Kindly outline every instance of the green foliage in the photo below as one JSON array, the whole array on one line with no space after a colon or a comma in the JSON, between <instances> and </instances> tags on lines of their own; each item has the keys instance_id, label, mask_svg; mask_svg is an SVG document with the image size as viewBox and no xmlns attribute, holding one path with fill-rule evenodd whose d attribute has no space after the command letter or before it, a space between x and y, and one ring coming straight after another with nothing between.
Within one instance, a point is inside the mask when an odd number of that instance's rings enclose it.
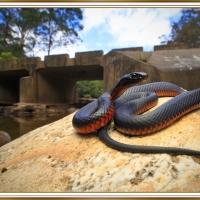
<instances>
[{"instance_id":1,"label":"green foliage","mask_svg":"<svg viewBox=\"0 0 200 200\"><path fill-rule=\"evenodd\" d=\"M13 8L0 8L0 19L1 17L0 26L0 53L5 52L11 52L12 54L13 55L19 58L20 57L24 57L25 55L23 49L23 44L21 44L19 38L16 24L15 24L17 9Z\"/></svg>"},{"instance_id":2,"label":"green foliage","mask_svg":"<svg viewBox=\"0 0 200 200\"><path fill-rule=\"evenodd\" d=\"M18 58L14 56L13 56L11 52L2 52L0 58L0 60L17 60Z\"/></svg>"},{"instance_id":3,"label":"green foliage","mask_svg":"<svg viewBox=\"0 0 200 200\"><path fill-rule=\"evenodd\" d=\"M90 98L98 98L102 93L103 95L103 81L94 80L92 81L81 81L77 82L77 85L76 83L79 93L79 97Z\"/></svg>"},{"instance_id":4,"label":"green foliage","mask_svg":"<svg viewBox=\"0 0 200 200\"><path fill-rule=\"evenodd\" d=\"M173 22L171 32L169 36L163 35L159 37L162 41L161 40L161 44L169 44L167 45L174 44L186 44L191 48L198 48L200 45L200 8L188 8L182 10L182 15L179 21L177 22Z\"/></svg>"}]
</instances>

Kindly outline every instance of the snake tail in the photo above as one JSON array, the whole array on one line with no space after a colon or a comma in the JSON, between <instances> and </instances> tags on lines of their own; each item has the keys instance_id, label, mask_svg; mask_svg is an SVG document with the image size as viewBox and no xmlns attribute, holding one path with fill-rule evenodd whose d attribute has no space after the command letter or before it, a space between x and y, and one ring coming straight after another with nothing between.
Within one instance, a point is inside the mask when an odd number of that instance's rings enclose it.
<instances>
[{"instance_id":1,"label":"snake tail","mask_svg":"<svg viewBox=\"0 0 200 200\"><path fill-rule=\"evenodd\" d=\"M100 128L98 132L98 136L102 142L106 144L108 146L119 151L126 152L134 153L157 154L165 153L168 154L182 155L199 156L200 156L200 151L198 151L182 148L169 147L153 146L148 146L132 145L121 143L112 139L107 133L108 125L107 123L104 127Z\"/></svg>"}]
</instances>

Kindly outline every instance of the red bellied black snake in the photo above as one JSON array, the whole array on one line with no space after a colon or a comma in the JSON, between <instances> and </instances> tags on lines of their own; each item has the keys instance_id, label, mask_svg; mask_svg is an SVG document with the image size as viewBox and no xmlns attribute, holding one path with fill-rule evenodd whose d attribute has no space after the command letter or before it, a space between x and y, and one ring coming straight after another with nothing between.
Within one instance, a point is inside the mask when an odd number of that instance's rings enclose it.
<instances>
[{"instance_id":1,"label":"red bellied black snake","mask_svg":"<svg viewBox=\"0 0 200 200\"><path fill-rule=\"evenodd\" d=\"M109 122L114 118L114 122L117 129L121 132L130 135L143 135L153 133L166 127L185 114L200 107L200 88L190 91L186 91L179 87L171 83L163 82L158 82L137 86L140 83L146 80L148 76L143 72L135 72L123 76L114 87L102 95L96 100L88 104L75 113L72 123L76 131L81 134L85 134L97 131L98 137L106 144L112 148L122 151L136 153L167 153L191 155L200 155L200 151L191 150L182 148L150 146L129 145L118 142L109 137L107 130ZM156 105L159 96L173 96L173 98L150 113L139 115L139 114Z\"/></svg>"}]
</instances>

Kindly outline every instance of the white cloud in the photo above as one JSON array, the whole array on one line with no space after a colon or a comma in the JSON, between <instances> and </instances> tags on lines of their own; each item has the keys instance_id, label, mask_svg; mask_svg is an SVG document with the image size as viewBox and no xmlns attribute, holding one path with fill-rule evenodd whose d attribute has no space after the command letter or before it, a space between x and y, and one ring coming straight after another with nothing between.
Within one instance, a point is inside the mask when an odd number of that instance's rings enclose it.
<instances>
[{"instance_id":1,"label":"white cloud","mask_svg":"<svg viewBox=\"0 0 200 200\"><path fill-rule=\"evenodd\" d=\"M120 9L103 8L87 8L85 9L84 10L84 20L83 18L84 32L90 31L89 30L92 28L97 27L103 24L105 25L105 29L106 27L106 22L108 18L109 20L113 12L115 12L115 10L122 10Z\"/></svg>"},{"instance_id":2,"label":"white cloud","mask_svg":"<svg viewBox=\"0 0 200 200\"><path fill-rule=\"evenodd\" d=\"M179 17L181 14L181 12L179 12L183 9L181 8L156 8L156 10L158 13L159 16L160 14L163 18L167 19L165 18L169 18L169 17L178 15Z\"/></svg>"},{"instance_id":3,"label":"white cloud","mask_svg":"<svg viewBox=\"0 0 200 200\"><path fill-rule=\"evenodd\" d=\"M84 21L84 25L85 29L83 31L83 35L86 35L92 28L96 27L96 28L101 26L100 32L104 34L106 38L106 32L113 36L113 46L123 47L130 46L143 46L156 45L161 43L158 37L164 34L168 35L171 31L170 22L169 18L180 13L181 8L159 8L154 9L148 8L140 8L114 9L106 8L108 9L98 8L92 8L88 9L85 9L84 14L85 18ZM112 47L112 42L108 44Z\"/></svg>"},{"instance_id":4,"label":"white cloud","mask_svg":"<svg viewBox=\"0 0 200 200\"><path fill-rule=\"evenodd\" d=\"M92 28L96 26L100 26L99 25L104 23L105 21L105 17L103 17L105 12L104 9L90 8L86 9L84 9L84 31L88 31Z\"/></svg>"}]
</instances>

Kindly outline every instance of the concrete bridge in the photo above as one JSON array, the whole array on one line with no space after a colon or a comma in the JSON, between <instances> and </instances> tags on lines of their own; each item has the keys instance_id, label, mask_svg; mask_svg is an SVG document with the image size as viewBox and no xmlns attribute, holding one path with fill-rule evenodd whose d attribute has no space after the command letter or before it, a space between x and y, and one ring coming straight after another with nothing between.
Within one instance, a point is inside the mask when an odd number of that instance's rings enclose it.
<instances>
[{"instance_id":1,"label":"concrete bridge","mask_svg":"<svg viewBox=\"0 0 200 200\"><path fill-rule=\"evenodd\" d=\"M43 62L39 57L29 58L23 58L16 61L0 61L0 103L5 103L9 104L16 103L29 103L52 104L56 104L65 103L69 104L77 102L78 98L78 94L76 88L76 82L82 80L104 80L104 89L105 91L114 86L114 85L124 74L136 71L143 71L148 73L149 77L147 82L166 81L174 83L188 90L191 90L200 87L200 49L188 49L184 46L160 46L154 46L154 51L150 52L143 52L143 47L117 49L113 49L104 56L103 51L80 52L75 54L75 58L69 58L68 54L46 56Z\"/></svg>"},{"instance_id":2,"label":"concrete bridge","mask_svg":"<svg viewBox=\"0 0 200 200\"><path fill-rule=\"evenodd\" d=\"M89 52L76 53L75 58L69 58L69 54L46 56L43 62L39 57L29 58L24 58L17 61L0 61L0 103L35 103L48 104L69 103L73 103L77 101L77 93L75 85L77 81L84 80L103 80L103 68L102 64L103 52L101 51L95 51Z\"/></svg>"}]
</instances>

